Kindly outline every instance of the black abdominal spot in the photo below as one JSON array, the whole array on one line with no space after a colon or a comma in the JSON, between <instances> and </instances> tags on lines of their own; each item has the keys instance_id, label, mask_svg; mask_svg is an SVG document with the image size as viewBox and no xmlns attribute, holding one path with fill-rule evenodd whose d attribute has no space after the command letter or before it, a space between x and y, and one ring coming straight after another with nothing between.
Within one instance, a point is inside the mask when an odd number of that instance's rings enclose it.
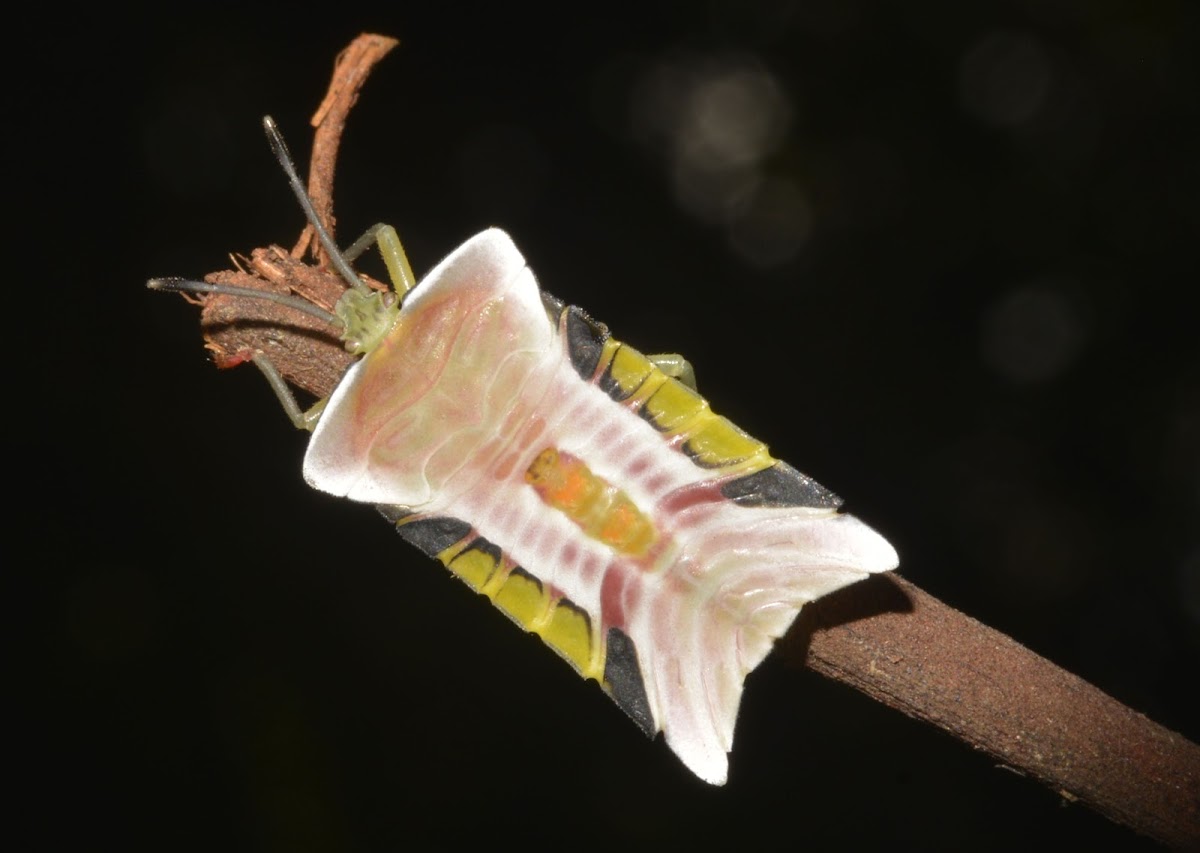
<instances>
[{"instance_id":1,"label":"black abdominal spot","mask_svg":"<svg viewBox=\"0 0 1200 853\"><path fill-rule=\"evenodd\" d=\"M722 495L740 505L750 507L779 507L794 506L827 509L835 509L841 505L841 499L811 478L798 471L781 460L771 467L730 481L721 487Z\"/></svg>"},{"instance_id":2,"label":"black abdominal spot","mask_svg":"<svg viewBox=\"0 0 1200 853\"><path fill-rule=\"evenodd\" d=\"M634 644L628 635L616 628L610 628L607 634L607 646L604 679L611 696L621 709L652 739L656 732L654 720L649 706Z\"/></svg>"},{"instance_id":3,"label":"black abdominal spot","mask_svg":"<svg viewBox=\"0 0 1200 853\"><path fill-rule=\"evenodd\" d=\"M569 357L573 366L582 379L589 382L593 379L606 341L610 335L606 326L593 320L581 309L570 305L563 314L564 328Z\"/></svg>"},{"instance_id":4,"label":"black abdominal spot","mask_svg":"<svg viewBox=\"0 0 1200 853\"><path fill-rule=\"evenodd\" d=\"M460 520L450 517L432 517L419 519L397 525L397 530L401 537L430 557L435 557L441 552L465 538L471 531L471 525Z\"/></svg>"}]
</instances>

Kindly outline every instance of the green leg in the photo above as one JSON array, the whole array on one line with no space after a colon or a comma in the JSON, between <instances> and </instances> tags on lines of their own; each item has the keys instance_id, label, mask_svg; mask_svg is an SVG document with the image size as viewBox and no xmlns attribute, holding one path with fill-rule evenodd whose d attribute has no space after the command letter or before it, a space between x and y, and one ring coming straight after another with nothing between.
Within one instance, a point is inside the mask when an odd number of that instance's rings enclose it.
<instances>
[{"instance_id":1,"label":"green leg","mask_svg":"<svg viewBox=\"0 0 1200 853\"><path fill-rule=\"evenodd\" d=\"M347 261L351 263L372 246L377 244L391 279L394 291L401 303L407 293L417 284L401 242L396 231L392 226L382 223L378 223L372 227L342 253Z\"/></svg>"},{"instance_id":2,"label":"green leg","mask_svg":"<svg viewBox=\"0 0 1200 853\"><path fill-rule=\"evenodd\" d=\"M697 390L696 376L693 367L683 356L674 353L647 355L648 360L664 373L669 376L676 379L693 390Z\"/></svg>"},{"instance_id":3,"label":"green leg","mask_svg":"<svg viewBox=\"0 0 1200 853\"><path fill-rule=\"evenodd\" d=\"M279 371L263 353L256 353L252 360L263 374L295 428L311 431L315 426L329 398L324 398L318 401L307 411L301 410L294 396Z\"/></svg>"}]
</instances>

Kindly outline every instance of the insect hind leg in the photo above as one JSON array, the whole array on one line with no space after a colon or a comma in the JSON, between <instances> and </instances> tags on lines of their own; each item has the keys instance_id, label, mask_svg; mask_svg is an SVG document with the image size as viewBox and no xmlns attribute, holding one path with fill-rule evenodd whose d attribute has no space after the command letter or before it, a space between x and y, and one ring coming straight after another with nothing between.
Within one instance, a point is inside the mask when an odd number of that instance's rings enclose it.
<instances>
[{"instance_id":1,"label":"insect hind leg","mask_svg":"<svg viewBox=\"0 0 1200 853\"><path fill-rule=\"evenodd\" d=\"M306 411L301 409L294 395L279 371L264 353L259 352L252 357L252 361L264 376L288 417L297 429L312 431L326 405L328 398L322 398Z\"/></svg>"}]
</instances>

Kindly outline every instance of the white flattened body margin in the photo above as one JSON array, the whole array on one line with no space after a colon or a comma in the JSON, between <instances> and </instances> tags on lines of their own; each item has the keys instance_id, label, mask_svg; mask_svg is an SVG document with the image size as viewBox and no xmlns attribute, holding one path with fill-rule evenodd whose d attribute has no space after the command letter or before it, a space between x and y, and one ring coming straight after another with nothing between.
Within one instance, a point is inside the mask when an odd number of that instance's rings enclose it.
<instances>
[{"instance_id":1,"label":"white flattened body margin","mask_svg":"<svg viewBox=\"0 0 1200 853\"><path fill-rule=\"evenodd\" d=\"M467 522L521 566L583 608L602 631L606 579L624 592L623 630L634 643L653 721L682 761L708 783L723 784L745 676L762 660L805 603L898 563L894 548L858 519L825 508L743 506L720 495L717 471L701 468L644 419L577 374L556 325L547 317L535 279L509 237L494 229L475 236L447 258L409 294L394 336L352 368L333 394L310 443L303 473L313 487L358 501L402 506ZM626 493L652 520L666 546L653 566L615 552L590 537L564 514L546 506L524 479L525 470L546 446L580 457L594 474ZM714 486L705 502L671 500L686 489L705 488Z\"/></svg>"},{"instance_id":2,"label":"white flattened body margin","mask_svg":"<svg viewBox=\"0 0 1200 853\"><path fill-rule=\"evenodd\" d=\"M308 446L303 469L306 481L316 489L361 502L405 506L418 510L432 501L459 465L478 461L477 452L491 441L504 412L490 411L485 391L499 381L518 391L528 379L528 372L554 345L553 330L547 321L537 284L520 253L505 232L492 228L468 240L425 277L407 297L395 327L380 346L352 366L329 399Z\"/></svg>"}]
</instances>

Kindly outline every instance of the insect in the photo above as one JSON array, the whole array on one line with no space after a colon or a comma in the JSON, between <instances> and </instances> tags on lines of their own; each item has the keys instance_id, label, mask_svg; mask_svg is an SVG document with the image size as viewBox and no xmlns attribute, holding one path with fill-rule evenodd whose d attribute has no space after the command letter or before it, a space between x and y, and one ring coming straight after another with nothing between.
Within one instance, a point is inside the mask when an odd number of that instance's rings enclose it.
<instances>
[{"instance_id":1,"label":"insect","mask_svg":"<svg viewBox=\"0 0 1200 853\"><path fill-rule=\"evenodd\" d=\"M416 284L394 230L380 225L342 254L318 220L273 121L263 121L278 160L329 256L350 285L332 315L297 298L174 279L151 280L151 289L235 293L272 298L313 313L339 328L348 349L361 354L329 398L302 413L282 378L262 353L254 357L296 425L313 430L303 464L304 479L316 489L378 507L406 540L441 563L530 632L537 634L584 677L595 680L650 737L659 732L685 765L708 783L724 784L744 678L764 658L804 604L874 573L896 568L898 556L886 539L852 516L839 513L840 499L808 477L770 455L766 446L711 410L678 357L647 357L612 337L605 326L544 292L508 234L493 228L470 238ZM348 264L371 244L379 244L396 291L384 294L366 287Z\"/></svg>"}]
</instances>

